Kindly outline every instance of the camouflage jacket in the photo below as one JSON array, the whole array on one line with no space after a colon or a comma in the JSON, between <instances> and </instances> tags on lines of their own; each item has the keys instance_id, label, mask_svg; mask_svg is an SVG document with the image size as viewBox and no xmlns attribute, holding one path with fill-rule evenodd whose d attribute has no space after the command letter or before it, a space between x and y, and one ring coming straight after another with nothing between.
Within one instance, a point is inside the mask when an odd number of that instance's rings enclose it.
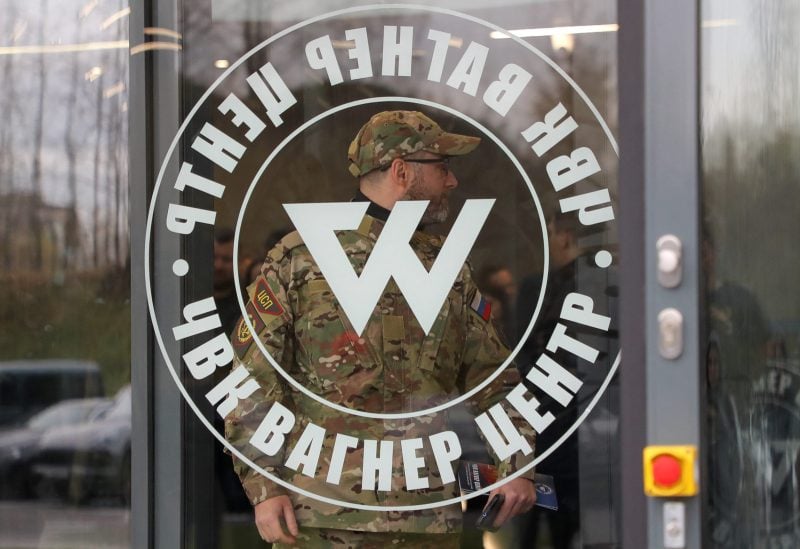
<instances>
[{"instance_id":1,"label":"camouflage jacket","mask_svg":"<svg viewBox=\"0 0 800 549\"><path fill-rule=\"evenodd\" d=\"M462 268L430 332L426 336L393 280L389 281L361 337L356 334L298 233L291 233L269 252L258 279L249 288L248 314L259 337L276 362L304 386L329 401L350 408L379 413L399 413L429 408L447 401L479 383L498 368L510 353L491 324L470 306L481 298L467 265ZM373 419L351 415L329 408L293 389L262 355L242 319L234 332L235 366L244 365L261 387L226 418L226 437L253 462L297 487L338 500L369 505L415 505L452 498L457 494L457 482L443 486L428 445L418 452L426 460L420 476L428 475L431 484L426 490L405 490L399 443L401 439L423 438L449 429L447 411L406 419ZM299 523L305 526L371 531L454 532L461 530L461 510L458 504L411 512L382 512L357 510L326 504L285 489L234 458L234 466L253 505L270 497L289 493ZM391 492L361 490L363 446L348 450L338 486L325 482L335 434L344 433L362 440L395 441ZM273 402L280 402L294 413L297 420L280 453L269 458L247 443ZM326 431L318 469L313 479L282 465L309 420ZM384 223L367 215L358 230L337 232L339 240L359 275ZM470 410L479 414L503 398L520 379L513 365L469 401ZM410 242L428 271L435 260L443 240L417 231ZM510 462L498 463L502 475L517 469L534 457L518 454ZM530 426L517 416L510 416L533 446L534 434Z\"/></svg>"}]
</instances>

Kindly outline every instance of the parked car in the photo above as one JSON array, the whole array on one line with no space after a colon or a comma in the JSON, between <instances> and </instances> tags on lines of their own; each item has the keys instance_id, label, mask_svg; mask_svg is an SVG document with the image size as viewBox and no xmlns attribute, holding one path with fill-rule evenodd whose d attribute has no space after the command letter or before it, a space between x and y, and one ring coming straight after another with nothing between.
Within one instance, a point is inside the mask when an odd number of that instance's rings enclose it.
<instances>
[{"instance_id":1,"label":"parked car","mask_svg":"<svg viewBox=\"0 0 800 549\"><path fill-rule=\"evenodd\" d=\"M60 401L71 399L102 397L104 393L99 365L90 361L66 359L44 359L42 360L23 360L0 362L0 427L21 425L36 413Z\"/></svg>"},{"instance_id":2,"label":"parked car","mask_svg":"<svg viewBox=\"0 0 800 549\"><path fill-rule=\"evenodd\" d=\"M48 430L88 422L102 415L111 404L111 400L103 398L90 398L86 399L70 399L59 402L41 411L30 418L21 426L7 429L0 429L0 498L23 498L31 495L30 461L35 456L40 440Z\"/></svg>"},{"instance_id":3,"label":"parked car","mask_svg":"<svg viewBox=\"0 0 800 549\"><path fill-rule=\"evenodd\" d=\"M109 408L98 418L90 422L47 430L40 440L37 453L32 462L31 468L38 494L43 497L53 496L64 497L74 502L81 502L95 496L113 496L121 498L126 504L130 502L131 395L130 386L126 386L118 392Z\"/></svg>"}]
</instances>

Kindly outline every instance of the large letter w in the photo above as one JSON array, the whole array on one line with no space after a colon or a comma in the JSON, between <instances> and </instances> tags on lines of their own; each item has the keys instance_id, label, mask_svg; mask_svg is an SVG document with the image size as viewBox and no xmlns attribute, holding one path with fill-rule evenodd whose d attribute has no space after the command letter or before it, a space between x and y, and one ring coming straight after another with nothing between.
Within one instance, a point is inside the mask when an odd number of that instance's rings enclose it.
<instances>
[{"instance_id":1,"label":"large letter w","mask_svg":"<svg viewBox=\"0 0 800 549\"><path fill-rule=\"evenodd\" d=\"M359 278L333 232L337 230L356 230L368 208L367 202L283 204L287 212L357 333L362 333L389 279L393 277L426 334L429 332L494 203L495 199L472 199L466 201L430 271L426 270L409 243L428 205L428 201L401 201L396 203Z\"/></svg>"}]
</instances>

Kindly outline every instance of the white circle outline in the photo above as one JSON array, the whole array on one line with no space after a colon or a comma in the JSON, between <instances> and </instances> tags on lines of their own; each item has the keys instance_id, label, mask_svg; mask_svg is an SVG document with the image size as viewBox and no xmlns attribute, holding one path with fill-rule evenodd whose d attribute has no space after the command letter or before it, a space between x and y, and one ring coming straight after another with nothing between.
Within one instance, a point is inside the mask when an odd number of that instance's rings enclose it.
<instances>
[{"instance_id":1,"label":"white circle outline","mask_svg":"<svg viewBox=\"0 0 800 549\"><path fill-rule=\"evenodd\" d=\"M495 488L501 486L522 475L548 456L570 436L586 418L603 394L618 368L621 358L621 350L618 354L603 383L576 422L553 444L529 464L491 485L467 495L425 504L406 506L374 506L341 501L312 493L291 484L268 472L228 444L227 440L217 432L196 406L181 382L169 358L156 318L150 282L150 261L149 254L152 224L159 190L170 159L186 128L205 101L225 78L248 58L263 47L302 27L337 16L361 11L397 9L406 10L418 10L446 14L473 22L504 34L509 38L541 58L566 80L595 116L618 157L618 146L606 123L586 94L561 68L536 48L498 26L481 19L449 9L413 4L372 4L338 10L307 19L280 31L252 49L225 70L201 97L185 118L168 149L156 179L148 212L144 245L144 268L146 297L154 334L164 360L176 385L187 403L199 419L217 440L230 449L242 462L278 484L299 494L321 502L361 510L385 512L394 511L410 511L430 509L458 503L488 493Z\"/></svg>"},{"instance_id":2,"label":"white circle outline","mask_svg":"<svg viewBox=\"0 0 800 549\"><path fill-rule=\"evenodd\" d=\"M284 370L280 364L271 356L258 336L253 338L261 353L288 383L305 395L323 405L347 414L374 419L409 419L443 411L468 399L486 387L510 365L529 337L542 306L548 281L549 265L549 249L545 217L538 196L528 175L517 158L496 135L474 119L448 106L428 100L398 96L383 96L356 100L336 106L317 115L294 130L275 146L253 178L241 204L234 231L234 256L233 260L234 276L237 298L245 322L251 334L258 334L245 310L238 270L238 254L240 230L246 208L258 181L269 165L285 146L309 127L327 117L352 107L369 104L387 102L412 103L440 109L453 116L459 117L476 127L498 145L518 170L528 187L538 212L542 235L544 250L543 278L536 306L526 330L516 346L504 362L497 367L495 371L480 383L462 395L434 407L404 413L377 413L354 409L331 402L310 390Z\"/></svg>"}]
</instances>

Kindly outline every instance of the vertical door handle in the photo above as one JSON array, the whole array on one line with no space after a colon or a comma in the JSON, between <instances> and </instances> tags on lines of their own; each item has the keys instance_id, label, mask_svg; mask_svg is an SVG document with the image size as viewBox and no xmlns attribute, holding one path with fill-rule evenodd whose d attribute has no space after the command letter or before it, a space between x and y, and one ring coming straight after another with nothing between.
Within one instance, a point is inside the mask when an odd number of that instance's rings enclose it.
<instances>
[{"instance_id":1,"label":"vertical door handle","mask_svg":"<svg viewBox=\"0 0 800 549\"><path fill-rule=\"evenodd\" d=\"M680 240L676 235L668 234L660 237L656 243L658 267L658 280L661 285L666 288L673 288L678 286L682 280L683 265L682 250L682 244Z\"/></svg>"}]
</instances>

